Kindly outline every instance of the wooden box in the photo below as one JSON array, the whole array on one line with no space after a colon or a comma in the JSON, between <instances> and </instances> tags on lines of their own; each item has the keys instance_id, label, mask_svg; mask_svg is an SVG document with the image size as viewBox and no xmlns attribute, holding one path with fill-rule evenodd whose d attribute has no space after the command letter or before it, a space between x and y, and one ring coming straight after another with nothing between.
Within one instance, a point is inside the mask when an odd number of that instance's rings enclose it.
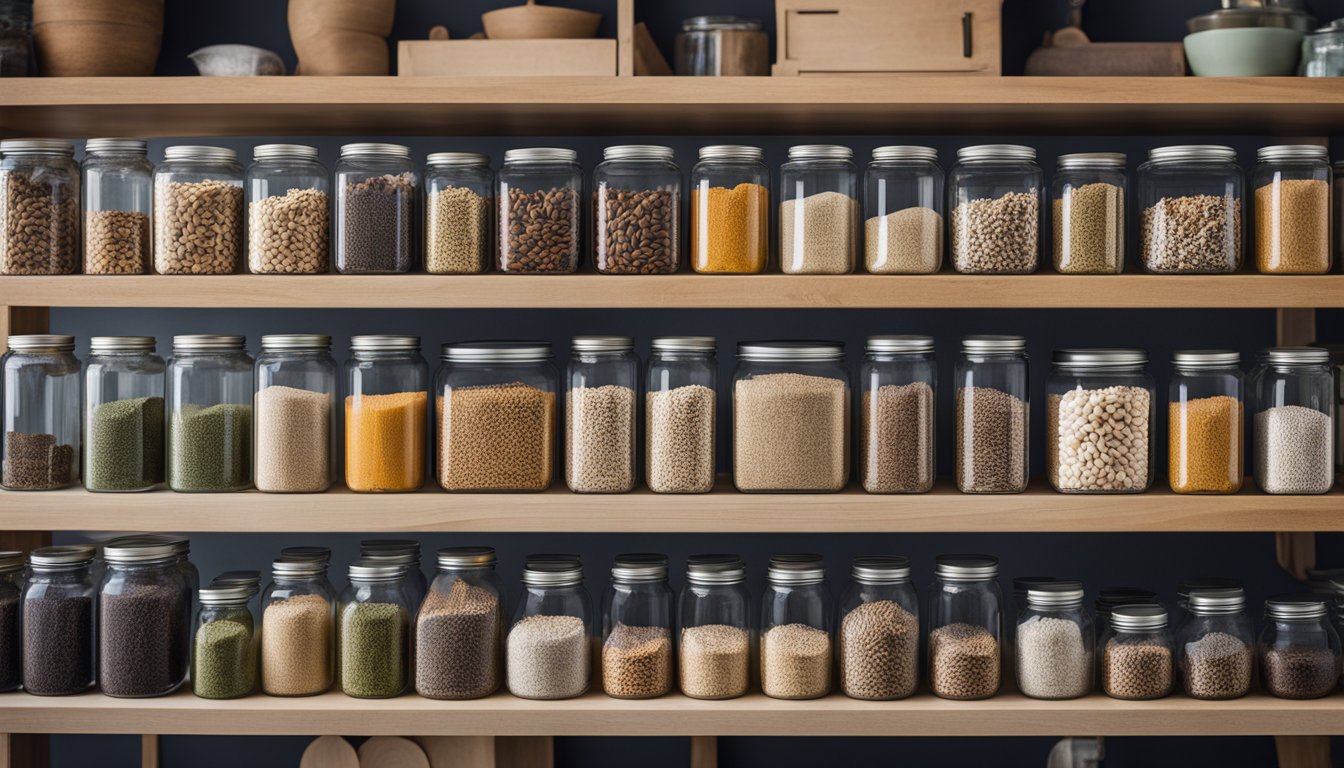
<instances>
[{"instance_id":1,"label":"wooden box","mask_svg":"<svg viewBox=\"0 0 1344 768\"><path fill-rule=\"evenodd\" d=\"M617 41L613 39L467 39L463 40L403 40L398 43L398 76L418 76L435 75L468 76L503 75L518 76L613 76L617 74Z\"/></svg>"}]
</instances>

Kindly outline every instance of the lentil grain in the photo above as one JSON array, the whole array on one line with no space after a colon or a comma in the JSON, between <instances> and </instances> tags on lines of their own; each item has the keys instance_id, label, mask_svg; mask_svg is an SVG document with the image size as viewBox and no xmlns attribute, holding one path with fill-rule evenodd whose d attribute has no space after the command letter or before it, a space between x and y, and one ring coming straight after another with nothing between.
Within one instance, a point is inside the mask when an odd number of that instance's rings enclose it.
<instances>
[{"instance_id":1,"label":"lentil grain","mask_svg":"<svg viewBox=\"0 0 1344 768\"><path fill-rule=\"evenodd\" d=\"M170 487L179 491L207 491L234 490L250 484L252 406L226 403L211 406L184 405L172 414L169 432L168 478Z\"/></svg>"},{"instance_id":2,"label":"lentil grain","mask_svg":"<svg viewBox=\"0 0 1344 768\"><path fill-rule=\"evenodd\" d=\"M768 697L788 699L805 699L821 697L829 693L831 685L832 653L830 633L801 623L776 625L761 637L762 690Z\"/></svg>"},{"instance_id":3,"label":"lentil grain","mask_svg":"<svg viewBox=\"0 0 1344 768\"><path fill-rule=\"evenodd\" d=\"M1026 477L1027 405L1023 400L1000 390L984 387L964 387L957 390L955 472L959 488L964 492L981 493L1006 493L1022 491Z\"/></svg>"},{"instance_id":4,"label":"lentil grain","mask_svg":"<svg viewBox=\"0 0 1344 768\"><path fill-rule=\"evenodd\" d=\"M1340 673L1339 657L1329 648L1314 646L1289 646L1266 647L1259 656L1263 687L1269 694L1282 698L1303 699L1324 697L1334 692L1339 683Z\"/></svg>"},{"instance_id":5,"label":"lentil grain","mask_svg":"<svg viewBox=\"0 0 1344 768\"><path fill-rule=\"evenodd\" d=\"M863 395L859 474L865 490L871 493L913 493L928 491L934 480L934 392L926 382L914 382L906 385L883 385Z\"/></svg>"},{"instance_id":6,"label":"lentil grain","mask_svg":"<svg viewBox=\"0 0 1344 768\"><path fill-rule=\"evenodd\" d=\"M1252 668L1252 656L1247 644L1235 636L1224 632L1210 632L1196 640L1185 645L1182 669L1184 690L1193 698L1204 699L1228 699L1243 696L1249 691Z\"/></svg>"},{"instance_id":7,"label":"lentil grain","mask_svg":"<svg viewBox=\"0 0 1344 768\"><path fill-rule=\"evenodd\" d=\"M344 694L359 698L386 698L400 695L405 687L408 644L406 612L396 603L365 602L348 604L342 607L338 633L340 682Z\"/></svg>"},{"instance_id":8,"label":"lentil grain","mask_svg":"<svg viewBox=\"0 0 1344 768\"><path fill-rule=\"evenodd\" d=\"M890 700L910 696L918 687L918 662L919 630L917 617L892 600L879 600L860 604L843 617L839 637L839 664L841 690L852 698L872 700Z\"/></svg>"},{"instance_id":9,"label":"lentil grain","mask_svg":"<svg viewBox=\"0 0 1344 768\"><path fill-rule=\"evenodd\" d=\"M488 253L491 200L466 187L449 187L430 191L427 213L426 271L433 274L471 274L484 272L488 267Z\"/></svg>"},{"instance_id":10,"label":"lentil grain","mask_svg":"<svg viewBox=\"0 0 1344 768\"><path fill-rule=\"evenodd\" d=\"M680 653L680 688L686 696L699 699L725 699L745 695L748 685L750 635L746 630L730 625L713 624L686 628L681 632Z\"/></svg>"},{"instance_id":11,"label":"lentil grain","mask_svg":"<svg viewBox=\"0 0 1344 768\"><path fill-rule=\"evenodd\" d=\"M85 469L85 484L90 490L115 491L144 489L164 481L164 398L155 396L103 402L93 408L86 429L87 452L88 460Z\"/></svg>"},{"instance_id":12,"label":"lentil grain","mask_svg":"<svg viewBox=\"0 0 1344 768\"><path fill-rule=\"evenodd\" d=\"M618 624L609 635L602 648L603 691L610 697L633 699L658 697L671 691L673 681L672 667L673 663L671 636L666 628L654 626L633 626Z\"/></svg>"},{"instance_id":13,"label":"lentil grain","mask_svg":"<svg viewBox=\"0 0 1344 768\"><path fill-rule=\"evenodd\" d=\"M1052 215L1054 266L1058 272L1068 274L1099 274L1118 273L1122 271L1125 255L1125 193L1121 187L1106 182L1095 182L1076 186L1066 186L1062 198L1053 200Z\"/></svg>"},{"instance_id":14,"label":"lentil grain","mask_svg":"<svg viewBox=\"0 0 1344 768\"><path fill-rule=\"evenodd\" d=\"M470 699L488 695L497 689L501 671L500 666L501 620L499 600L494 591L457 579L445 594L431 589L418 613L416 635L416 690L421 696L438 699Z\"/></svg>"},{"instance_id":15,"label":"lentil grain","mask_svg":"<svg viewBox=\"0 0 1344 768\"><path fill-rule=\"evenodd\" d=\"M64 444L58 444L55 434L7 432L5 436L5 457L0 475L0 483L7 488L17 490L46 490L64 487L74 481L74 447Z\"/></svg>"},{"instance_id":16,"label":"lentil grain","mask_svg":"<svg viewBox=\"0 0 1344 768\"><path fill-rule=\"evenodd\" d=\"M256 661L251 622L220 618L197 627L193 655L193 690L198 697L210 699L229 699L248 695L256 685Z\"/></svg>"}]
</instances>

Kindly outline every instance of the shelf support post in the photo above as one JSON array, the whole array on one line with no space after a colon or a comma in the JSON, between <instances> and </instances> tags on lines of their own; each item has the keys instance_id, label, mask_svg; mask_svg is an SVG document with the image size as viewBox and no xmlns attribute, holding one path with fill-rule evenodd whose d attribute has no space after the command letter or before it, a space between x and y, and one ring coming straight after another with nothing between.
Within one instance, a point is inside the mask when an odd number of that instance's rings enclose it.
<instances>
[{"instance_id":1,"label":"shelf support post","mask_svg":"<svg viewBox=\"0 0 1344 768\"><path fill-rule=\"evenodd\" d=\"M554 768L554 746L553 737L495 737L495 768Z\"/></svg>"},{"instance_id":2,"label":"shelf support post","mask_svg":"<svg viewBox=\"0 0 1344 768\"><path fill-rule=\"evenodd\" d=\"M1277 561L1282 568L1300 581L1306 580L1306 570L1315 567L1315 534L1311 532L1277 532L1276 537L1276 551ZM1316 311L1310 308L1276 309L1276 343L1280 346L1301 346L1313 343L1316 338Z\"/></svg>"},{"instance_id":3,"label":"shelf support post","mask_svg":"<svg viewBox=\"0 0 1344 768\"><path fill-rule=\"evenodd\" d=\"M141 736L141 768L159 768L160 762L160 750L159 735L145 734Z\"/></svg>"},{"instance_id":4,"label":"shelf support post","mask_svg":"<svg viewBox=\"0 0 1344 768\"><path fill-rule=\"evenodd\" d=\"M718 768L717 736L692 736L691 742L690 768Z\"/></svg>"},{"instance_id":5,"label":"shelf support post","mask_svg":"<svg viewBox=\"0 0 1344 768\"><path fill-rule=\"evenodd\" d=\"M1332 768L1330 736L1275 736L1275 742L1279 768Z\"/></svg>"}]
</instances>

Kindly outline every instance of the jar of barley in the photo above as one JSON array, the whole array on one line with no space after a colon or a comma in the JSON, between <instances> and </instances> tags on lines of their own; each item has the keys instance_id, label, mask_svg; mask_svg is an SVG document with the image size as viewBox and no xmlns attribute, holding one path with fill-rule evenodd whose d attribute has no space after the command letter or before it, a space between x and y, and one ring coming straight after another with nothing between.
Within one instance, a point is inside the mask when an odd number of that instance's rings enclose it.
<instances>
[{"instance_id":1,"label":"jar of barley","mask_svg":"<svg viewBox=\"0 0 1344 768\"><path fill-rule=\"evenodd\" d=\"M254 163L247 169L248 232L248 267L250 272L260 274L323 274L329 267L330 204L328 172L320 161L317 148L304 145L268 144L255 147L253 153Z\"/></svg>"},{"instance_id":2,"label":"jar of barley","mask_svg":"<svg viewBox=\"0 0 1344 768\"><path fill-rule=\"evenodd\" d=\"M244 246L244 171L232 149L207 146L172 146L165 150L164 160L154 172L154 237L155 269L159 274L186 275L232 274L238 271Z\"/></svg>"},{"instance_id":3,"label":"jar of barley","mask_svg":"<svg viewBox=\"0 0 1344 768\"><path fill-rule=\"evenodd\" d=\"M1041 206L1043 191L1043 172L1036 162L1036 150L1032 147L1002 144L965 147L957 151L958 162L949 175L947 184L951 211L951 253L953 266L957 272L969 274L1027 274L1035 271L1039 265Z\"/></svg>"},{"instance_id":4,"label":"jar of barley","mask_svg":"<svg viewBox=\"0 0 1344 768\"><path fill-rule=\"evenodd\" d=\"M942 266L944 245L945 176L935 148L919 146L885 146L874 149L864 177L864 266L872 274L925 274L937 272Z\"/></svg>"},{"instance_id":5,"label":"jar of barley","mask_svg":"<svg viewBox=\"0 0 1344 768\"><path fill-rule=\"evenodd\" d=\"M745 694L749 685L752 626L750 611L750 596L745 585L746 566L738 555L692 555L687 559L686 580L678 598L679 660L680 687L683 694L691 698L713 700L735 698Z\"/></svg>"},{"instance_id":6,"label":"jar of barley","mask_svg":"<svg viewBox=\"0 0 1344 768\"><path fill-rule=\"evenodd\" d=\"M769 697L783 699L813 699L828 695L832 685L832 645L834 606L831 594L825 583L825 568L821 556L810 554L779 554L771 557L762 604L760 655L762 692Z\"/></svg>"},{"instance_id":7,"label":"jar of barley","mask_svg":"<svg viewBox=\"0 0 1344 768\"><path fill-rule=\"evenodd\" d=\"M929 631L927 645L930 687L934 695L949 699L968 700L990 698L998 692L1002 678L1003 598L998 583L998 557L978 554L939 555L935 562L935 581L930 590L927 617Z\"/></svg>"},{"instance_id":8,"label":"jar of barley","mask_svg":"<svg viewBox=\"0 0 1344 768\"><path fill-rule=\"evenodd\" d=\"M85 145L85 157L81 166L83 199L83 270L85 274L145 274L149 269L151 254L151 221L154 167L147 157L146 141L138 139L100 138L88 140Z\"/></svg>"},{"instance_id":9,"label":"jar of barley","mask_svg":"<svg viewBox=\"0 0 1344 768\"><path fill-rule=\"evenodd\" d=\"M1053 261L1056 271L1066 274L1119 274L1124 269L1126 226L1126 155L1122 153L1080 153L1059 156L1053 184L1051 216L1053 235Z\"/></svg>"},{"instance_id":10,"label":"jar of barley","mask_svg":"<svg viewBox=\"0 0 1344 768\"><path fill-rule=\"evenodd\" d=\"M491 259L493 211L494 178L487 155L469 152L439 152L428 155L424 175L424 269L429 274L475 274L488 271Z\"/></svg>"},{"instance_id":11,"label":"jar of barley","mask_svg":"<svg viewBox=\"0 0 1344 768\"><path fill-rule=\"evenodd\" d=\"M1072 349L1054 351L1052 373L1047 383L1046 424L1046 451L1047 473L1054 490L1069 493L1142 493L1151 485L1155 452L1152 426L1155 422L1155 384L1146 370L1147 352L1133 349Z\"/></svg>"},{"instance_id":12,"label":"jar of barley","mask_svg":"<svg viewBox=\"0 0 1344 768\"><path fill-rule=\"evenodd\" d=\"M854 559L851 570L851 582L839 601L837 632L840 689L849 697L866 700L892 700L907 697L917 689L919 681L919 645L920 641L918 597L911 581L909 559L897 556L867 556Z\"/></svg>"},{"instance_id":13,"label":"jar of barley","mask_svg":"<svg viewBox=\"0 0 1344 768\"><path fill-rule=\"evenodd\" d=\"M1190 618L1181 624L1177 634L1177 650L1183 690L1192 698L1208 700L1233 699L1244 695L1250 690L1256 650L1256 638L1245 608L1245 598L1242 588L1194 591L1189 596Z\"/></svg>"}]
</instances>

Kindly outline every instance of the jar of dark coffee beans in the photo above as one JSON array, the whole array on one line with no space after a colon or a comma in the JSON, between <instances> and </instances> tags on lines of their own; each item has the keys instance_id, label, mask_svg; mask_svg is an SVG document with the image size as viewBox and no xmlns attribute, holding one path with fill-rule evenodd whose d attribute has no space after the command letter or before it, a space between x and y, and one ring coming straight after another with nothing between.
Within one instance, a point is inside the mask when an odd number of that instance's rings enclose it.
<instances>
[{"instance_id":1,"label":"jar of dark coffee beans","mask_svg":"<svg viewBox=\"0 0 1344 768\"><path fill-rule=\"evenodd\" d=\"M289 144L268 144L254 147L253 164L247 169L248 239L248 270L258 274L323 274L329 269L330 205L328 172L320 161L317 147Z\"/></svg>"},{"instance_id":2,"label":"jar of dark coffee beans","mask_svg":"<svg viewBox=\"0 0 1344 768\"><path fill-rule=\"evenodd\" d=\"M82 168L83 209L83 270L85 274L143 274L149 271L151 255L151 223L154 165L148 160L146 141L137 139L101 138L87 140Z\"/></svg>"},{"instance_id":3,"label":"jar of dark coffee beans","mask_svg":"<svg viewBox=\"0 0 1344 768\"><path fill-rule=\"evenodd\" d=\"M494 179L488 155L468 152L439 152L427 156L424 177L424 269L431 274L477 274L489 270L493 243Z\"/></svg>"},{"instance_id":4,"label":"jar of dark coffee beans","mask_svg":"<svg viewBox=\"0 0 1344 768\"><path fill-rule=\"evenodd\" d=\"M892 556L866 556L854 559L851 570L851 582L839 601L837 629L840 688L849 697L867 700L892 700L907 697L917 689L919 681L919 648L920 636L918 598L910 576L910 564L908 558Z\"/></svg>"},{"instance_id":5,"label":"jar of dark coffee beans","mask_svg":"<svg viewBox=\"0 0 1344 768\"><path fill-rule=\"evenodd\" d=\"M25 557L21 551L0 551L0 692L16 690L20 686L22 665L22 643L20 615Z\"/></svg>"},{"instance_id":6,"label":"jar of dark coffee beans","mask_svg":"<svg viewBox=\"0 0 1344 768\"><path fill-rule=\"evenodd\" d=\"M679 654L680 691L689 698L712 700L735 698L745 694L749 686L752 619L750 613L750 596L745 585L746 566L738 555L708 555L689 556L686 566L686 580L678 598Z\"/></svg>"},{"instance_id":7,"label":"jar of dark coffee beans","mask_svg":"<svg viewBox=\"0 0 1344 768\"><path fill-rule=\"evenodd\" d=\"M155 350L155 338L146 336L99 336L90 338L90 349L84 376L84 484L87 490L98 492L128 492L149 490L164 481L164 412L165 363Z\"/></svg>"},{"instance_id":8,"label":"jar of dark coffee beans","mask_svg":"<svg viewBox=\"0 0 1344 768\"><path fill-rule=\"evenodd\" d=\"M783 699L814 699L828 695L832 689L834 600L825 582L825 568L822 556L811 554L779 554L771 557L767 574L767 585L762 597L759 653L762 692L769 697Z\"/></svg>"},{"instance_id":9,"label":"jar of dark coffee beans","mask_svg":"<svg viewBox=\"0 0 1344 768\"><path fill-rule=\"evenodd\" d=\"M349 584L340 596L337 617L338 679L344 694L358 698L388 698L400 695L407 687L410 646L411 598L404 585L404 566L359 559L348 567Z\"/></svg>"},{"instance_id":10,"label":"jar of dark coffee beans","mask_svg":"<svg viewBox=\"0 0 1344 768\"><path fill-rule=\"evenodd\" d=\"M76 271L79 248L80 172L74 157L74 145L65 139L7 139L0 142L0 185L4 197L0 201L0 275L58 275L71 274Z\"/></svg>"},{"instance_id":11,"label":"jar of dark coffee beans","mask_svg":"<svg viewBox=\"0 0 1344 768\"><path fill-rule=\"evenodd\" d=\"M8 336L8 350L0 361L4 378L3 399L7 404L3 417L3 443L0 485L9 490L51 490L70 486L78 480L81 442L80 409L80 362L73 354L75 344L73 336L40 334Z\"/></svg>"},{"instance_id":12,"label":"jar of dark coffee beans","mask_svg":"<svg viewBox=\"0 0 1344 768\"><path fill-rule=\"evenodd\" d=\"M604 148L604 160L593 171L593 247L596 271L606 274L663 274L676 272L679 268L681 252L680 230L681 174L670 147L647 145L624 145Z\"/></svg>"},{"instance_id":13,"label":"jar of dark coffee beans","mask_svg":"<svg viewBox=\"0 0 1344 768\"><path fill-rule=\"evenodd\" d=\"M716 342L712 336L654 337L645 380L645 460L647 485L654 493L707 493L713 489L716 477L717 363L715 356Z\"/></svg>"},{"instance_id":14,"label":"jar of dark coffee beans","mask_svg":"<svg viewBox=\"0 0 1344 768\"><path fill-rule=\"evenodd\" d=\"M981 335L963 337L961 355L955 369L955 388L954 473L958 489L964 493L1020 493L1026 489L1030 470L1028 417L1029 399L1029 369L1025 338L1018 336Z\"/></svg>"},{"instance_id":15,"label":"jar of dark coffee beans","mask_svg":"<svg viewBox=\"0 0 1344 768\"><path fill-rule=\"evenodd\" d=\"M502 639L504 621L502 585L495 571L496 557L493 547L446 547L437 551L437 574L415 618L415 691L425 698L457 700L480 698L495 692L500 686L503 674Z\"/></svg>"},{"instance_id":16,"label":"jar of dark coffee beans","mask_svg":"<svg viewBox=\"0 0 1344 768\"><path fill-rule=\"evenodd\" d=\"M636 480L636 423L639 362L630 336L579 336L574 338L567 370L565 453L567 484L572 491L580 493L621 493L633 490Z\"/></svg>"},{"instance_id":17,"label":"jar of dark coffee beans","mask_svg":"<svg viewBox=\"0 0 1344 768\"><path fill-rule=\"evenodd\" d=\"M336 461L337 389L338 367L330 351L331 337L319 334L278 334L262 336L262 351L256 361L254 412L254 451L255 485L260 492L307 493L324 491L330 486Z\"/></svg>"},{"instance_id":18,"label":"jar of dark coffee beans","mask_svg":"<svg viewBox=\"0 0 1344 768\"><path fill-rule=\"evenodd\" d=\"M582 172L574 150L551 148L508 149L498 176L496 197L498 209L499 239L499 271L506 273L571 273L577 271L581 239L581 206Z\"/></svg>"},{"instance_id":19,"label":"jar of dark coffee beans","mask_svg":"<svg viewBox=\"0 0 1344 768\"><path fill-rule=\"evenodd\" d=\"M229 699L250 695L256 684L257 666L254 617L247 604L256 592L249 586L212 586L200 589L198 594L200 606L197 610L192 650L192 684L194 693L199 697L209 699Z\"/></svg>"},{"instance_id":20,"label":"jar of dark coffee beans","mask_svg":"<svg viewBox=\"0 0 1344 768\"><path fill-rule=\"evenodd\" d=\"M118 697L151 697L165 695L177 689L186 680L191 656L190 646L192 590L181 564L177 547L171 544L132 545L109 545L103 549L106 568L101 585L98 612L99 684L106 695Z\"/></svg>"},{"instance_id":21,"label":"jar of dark coffee beans","mask_svg":"<svg viewBox=\"0 0 1344 768\"><path fill-rule=\"evenodd\" d=\"M409 272L412 268L415 207L418 203L419 177L407 146L378 143L355 143L342 146L340 159L334 170L335 204L334 236L336 269L343 274L380 274Z\"/></svg>"},{"instance_id":22,"label":"jar of dark coffee beans","mask_svg":"<svg viewBox=\"0 0 1344 768\"><path fill-rule=\"evenodd\" d=\"M506 658L507 686L510 693L520 698L546 700L568 699L582 695L590 686L593 643L589 633L594 622L592 601L583 584L582 562L573 555L535 555L527 557L522 578L524 593L514 612L506 640Z\"/></svg>"},{"instance_id":23,"label":"jar of dark coffee beans","mask_svg":"<svg viewBox=\"0 0 1344 768\"><path fill-rule=\"evenodd\" d=\"M165 149L164 160L155 171L153 209L155 226L153 238L156 271L160 274L183 275L233 274L240 269L244 247L244 170L233 149L207 146L172 146Z\"/></svg>"},{"instance_id":24,"label":"jar of dark coffee beans","mask_svg":"<svg viewBox=\"0 0 1344 768\"><path fill-rule=\"evenodd\" d=\"M1245 608L1245 597L1241 588L1198 590L1189 595L1189 618L1182 623L1177 634L1177 651L1183 689L1192 698L1211 700L1238 698L1250 690L1256 645L1256 638Z\"/></svg>"},{"instance_id":25,"label":"jar of dark coffee beans","mask_svg":"<svg viewBox=\"0 0 1344 768\"><path fill-rule=\"evenodd\" d=\"M1147 272L1174 274L1228 273L1238 271L1242 266L1244 221L1242 198L1244 178L1232 147L1212 145L1183 145L1153 148L1138 169L1137 205L1141 218L1139 260Z\"/></svg>"},{"instance_id":26,"label":"jar of dark coffee beans","mask_svg":"<svg viewBox=\"0 0 1344 768\"><path fill-rule=\"evenodd\" d=\"M1020 692L1027 697L1039 699L1073 699L1092 692L1094 665L1094 632L1091 617L1083 605L1084 591L1080 581L1056 580L1032 585L1027 589L1025 604L1018 615L1015 636L1016 679Z\"/></svg>"},{"instance_id":27,"label":"jar of dark coffee beans","mask_svg":"<svg viewBox=\"0 0 1344 768\"><path fill-rule=\"evenodd\" d=\"M1002 595L997 582L998 559L994 556L975 554L940 555L936 558L935 579L930 591L927 616L929 681L932 693L943 698L967 700L988 698L999 692L1002 676Z\"/></svg>"},{"instance_id":28,"label":"jar of dark coffee beans","mask_svg":"<svg viewBox=\"0 0 1344 768\"><path fill-rule=\"evenodd\" d=\"M1340 680L1341 640L1329 619L1325 598L1312 594L1275 596L1265 602L1265 623L1260 636L1259 659L1262 686L1267 693L1281 698L1307 699L1324 697L1336 691Z\"/></svg>"},{"instance_id":29,"label":"jar of dark coffee beans","mask_svg":"<svg viewBox=\"0 0 1344 768\"><path fill-rule=\"evenodd\" d=\"M1131 700L1147 700L1165 697L1172 691L1175 680L1175 651L1166 609L1159 605L1121 605L1112 610L1107 631L1100 640L1102 689L1113 698Z\"/></svg>"},{"instance_id":30,"label":"jar of dark coffee beans","mask_svg":"<svg viewBox=\"0 0 1344 768\"><path fill-rule=\"evenodd\" d=\"M603 601L603 630L601 654L602 688L609 697L624 699L656 698L671 691L674 684L673 637L673 593L668 584L667 556L659 554L628 554L617 556L611 571L611 579Z\"/></svg>"},{"instance_id":31,"label":"jar of dark coffee beans","mask_svg":"<svg viewBox=\"0 0 1344 768\"><path fill-rule=\"evenodd\" d=\"M252 485L253 359L246 353L244 337L228 335L183 335L174 337L173 357L168 368L167 404L168 416L167 443L167 483L172 490L182 492L213 492L242 490Z\"/></svg>"},{"instance_id":32,"label":"jar of dark coffee beans","mask_svg":"<svg viewBox=\"0 0 1344 768\"><path fill-rule=\"evenodd\" d=\"M928 336L895 335L868 337L865 357L860 373L862 395L859 431L858 475L864 489L870 493L922 493L931 490L935 479L935 421L937 373L933 338Z\"/></svg>"},{"instance_id":33,"label":"jar of dark coffee beans","mask_svg":"<svg viewBox=\"0 0 1344 768\"><path fill-rule=\"evenodd\" d=\"M953 267L957 272L971 274L1027 274L1037 270L1040 253L1041 203L1043 195L1043 174L1036 162L1036 150L1032 147L1005 144L964 147L957 152L957 164L949 174L947 183L951 213L951 254Z\"/></svg>"},{"instance_id":34,"label":"jar of dark coffee beans","mask_svg":"<svg viewBox=\"0 0 1344 768\"><path fill-rule=\"evenodd\" d=\"M95 600L98 593L90 575L95 555L94 547L84 545L64 545L40 548L30 553L28 576L23 588L19 621L23 634L23 654L22 683L25 690L34 695L68 695L86 691L95 685Z\"/></svg>"}]
</instances>

